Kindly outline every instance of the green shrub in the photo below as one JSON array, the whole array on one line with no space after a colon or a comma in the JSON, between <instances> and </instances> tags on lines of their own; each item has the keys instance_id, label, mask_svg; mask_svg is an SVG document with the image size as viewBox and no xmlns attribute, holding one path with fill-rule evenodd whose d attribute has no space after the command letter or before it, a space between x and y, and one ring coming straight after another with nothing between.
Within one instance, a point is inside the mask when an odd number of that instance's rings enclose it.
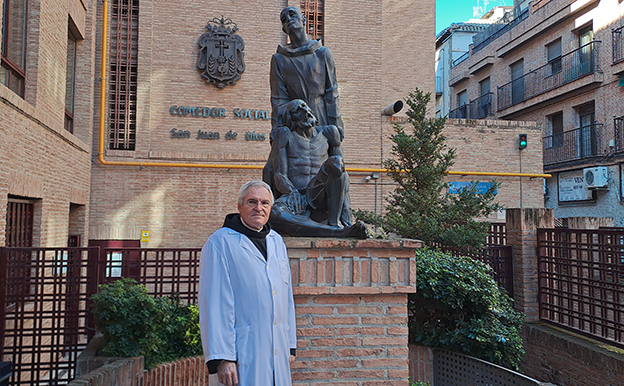
<instances>
[{"instance_id":1,"label":"green shrub","mask_svg":"<svg viewBox=\"0 0 624 386\"><path fill-rule=\"evenodd\" d=\"M417 293L410 296L408 305L410 314L410 342L428 347L445 349L477 357L516 370L524 354L522 339L519 334L525 317L513 309L511 298L499 288L490 275L491 268L484 264L468 257L455 257L428 249L423 249L416 252L417 270Z\"/></svg>"},{"instance_id":2,"label":"green shrub","mask_svg":"<svg viewBox=\"0 0 624 386\"><path fill-rule=\"evenodd\" d=\"M121 279L109 284L99 286L99 292L90 298L94 301L93 310L98 326L104 337L105 342L101 351L101 355L127 357L144 356L145 366L152 369L156 364L201 354L201 340L199 336L199 322L197 306L184 306L177 297L168 297L154 298L147 293L147 289L131 279Z\"/></svg>"}]
</instances>

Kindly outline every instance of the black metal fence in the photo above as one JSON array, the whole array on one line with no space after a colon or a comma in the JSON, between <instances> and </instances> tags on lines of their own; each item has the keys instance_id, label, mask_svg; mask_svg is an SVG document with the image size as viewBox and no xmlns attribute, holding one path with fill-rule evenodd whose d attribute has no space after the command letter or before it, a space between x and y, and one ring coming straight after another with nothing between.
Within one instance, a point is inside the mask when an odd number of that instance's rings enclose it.
<instances>
[{"instance_id":1,"label":"black metal fence","mask_svg":"<svg viewBox=\"0 0 624 386\"><path fill-rule=\"evenodd\" d=\"M493 93L490 92L470 101L470 103L457 107L449 112L449 118L464 119L481 119L485 118L493 113Z\"/></svg>"},{"instance_id":2,"label":"black metal fence","mask_svg":"<svg viewBox=\"0 0 624 386\"><path fill-rule=\"evenodd\" d=\"M538 262L539 300L540 320L624 348L624 230L616 230L538 229Z\"/></svg>"},{"instance_id":3,"label":"black metal fence","mask_svg":"<svg viewBox=\"0 0 624 386\"><path fill-rule=\"evenodd\" d=\"M470 118L468 116L469 109L469 105L465 104L454 109L449 112L449 118L462 119Z\"/></svg>"},{"instance_id":4,"label":"black metal fence","mask_svg":"<svg viewBox=\"0 0 624 386\"><path fill-rule=\"evenodd\" d=\"M470 119L482 119L492 114L493 112L492 107L493 97L493 93L489 92L475 99L470 102Z\"/></svg>"},{"instance_id":5,"label":"black metal fence","mask_svg":"<svg viewBox=\"0 0 624 386\"><path fill-rule=\"evenodd\" d=\"M199 282L199 266L201 249L197 248L176 249L170 248L166 249L162 248L149 249L133 248L103 248L98 263L98 283L103 284L114 281L121 277L133 279L147 288L149 294L157 297L176 294L184 303L193 304L197 302L197 294Z\"/></svg>"},{"instance_id":6,"label":"black metal fence","mask_svg":"<svg viewBox=\"0 0 624 386\"><path fill-rule=\"evenodd\" d=\"M505 223L491 223L490 229L485 244L483 251L477 253L462 251L454 248L442 247L438 245L432 245L454 256L467 256L486 264L493 269L493 277L500 287L504 288L507 292L509 296L513 298L514 294L512 247L506 245L507 240Z\"/></svg>"},{"instance_id":7,"label":"black metal fence","mask_svg":"<svg viewBox=\"0 0 624 386\"><path fill-rule=\"evenodd\" d=\"M531 71L516 79L497 88L497 103L498 111L501 111L512 106L587 75L593 74L599 67L599 48L601 41L593 41L567 54L552 60L548 63Z\"/></svg>"},{"instance_id":8,"label":"black metal fence","mask_svg":"<svg viewBox=\"0 0 624 386\"><path fill-rule=\"evenodd\" d=\"M612 30L612 61L614 64L624 60L624 41L622 37L622 33L624 29L624 27L620 27Z\"/></svg>"},{"instance_id":9,"label":"black metal fence","mask_svg":"<svg viewBox=\"0 0 624 386\"><path fill-rule=\"evenodd\" d=\"M73 378L75 373L75 362L80 351L84 349L89 338L94 332L90 317L88 297L97 290L97 282L88 280L96 267L88 263L97 260L98 248L0 248L0 324L0 343L1 361L12 363L12 372L11 385L63 385Z\"/></svg>"},{"instance_id":10,"label":"black metal fence","mask_svg":"<svg viewBox=\"0 0 624 386\"><path fill-rule=\"evenodd\" d=\"M604 124L593 124L588 126L583 127L548 136L543 137L543 161L544 165L549 165L592 157L602 154L604 149L603 136Z\"/></svg>"}]
</instances>

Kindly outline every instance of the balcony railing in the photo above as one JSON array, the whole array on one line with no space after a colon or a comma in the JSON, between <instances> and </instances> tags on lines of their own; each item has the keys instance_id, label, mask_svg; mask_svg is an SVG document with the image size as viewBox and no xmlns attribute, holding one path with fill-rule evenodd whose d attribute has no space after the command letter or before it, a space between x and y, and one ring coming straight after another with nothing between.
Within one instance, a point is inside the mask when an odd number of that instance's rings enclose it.
<instances>
[{"instance_id":1,"label":"balcony railing","mask_svg":"<svg viewBox=\"0 0 624 386\"><path fill-rule=\"evenodd\" d=\"M482 119L493 113L492 103L493 97L493 93L489 93L485 94L480 97L473 100L468 104L465 104L450 111L449 114L449 118L464 119Z\"/></svg>"},{"instance_id":2,"label":"balcony railing","mask_svg":"<svg viewBox=\"0 0 624 386\"><path fill-rule=\"evenodd\" d=\"M493 24L486 30L477 34L473 38L474 45L472 51L474 54L502 35L510 30L528 17L529 13L528 9L521 11L519 7L515 7L513 11L505 14L497 23Z\"/></svg>"},{"instance_id":3,"label":"balcony railing","mask_svg":"<svg viewBox=\"0 0 624 386\"><path fill-rule=\"evenodd\" d=\"M624 152L624 116L620 116L622 117L614 118L614 132L615 136L614 145L615 146L614 151L617 152Z\"/></svg>"},{"instance_id":4,"label":"balcony railing","mask_svg":"<svg viewBox=\"0 0 624 386\"><path fill-rule=\"evenodd\" d=\"M593 41L536 69L525 74L521 77L501 86L497 88L498 111L501 111L514 105L556 88L587 75L593 74L599 67L599 50L600 41Z\"/></svg>"},{"instance_id":5,"label":"balcony railing","mask_svg":"<svg viewBox=\"0 0 624 386\"><path fill-rule=\"evenodd\" d=\"M469 110L469 106L468 104L464 104L464 105L458 107L454 109L449 112L449 118L464 119L465 119L469 118L468 114Z\"/></svg>"},{"instance_id":6,"label":"balcony railing","mask_svg":"<svg viewBox=\"0 0 624 386\"><path fill-rule=\"evenodd\" d=\"M544 165L550 165L559 163L587 158L599 155L601 153L603 124L593 124L565 132L543 137L543 161Z\"/></svg>"},{"instance_id":7,"label":"balcony railing","mask_svg":"<svg viewBox=\"0 0 624 386\"><path fill-rule=\"evenodd\" d=\"M613 63L617 63L624 60L624 41L622 35L624 27L619 27L619 28L612 30L612 57Z\"/></svg>"},{"instance_id":8,"label":"balcony railing","mask_svg":"<svg viewBox=\"0 0 624 386\"><path fill-rule=\"evenodd\" d=\"M471 101L470 104L470 119L482 119L493 113L492 106L493 93L489 93L485 94L478 98Z\"/></svg>"},{"instance_id":9,"label":"balcony railing","mask_svg":"<svg viewBox=\"0 0 624 386\"><path fill-rule=\"evenodd\" d=\"M470 53L469 52L466 52L456 59L452 61L451 67L454 67L460 63L464 61L468 58Z\"/></svg>"}]
</instances>

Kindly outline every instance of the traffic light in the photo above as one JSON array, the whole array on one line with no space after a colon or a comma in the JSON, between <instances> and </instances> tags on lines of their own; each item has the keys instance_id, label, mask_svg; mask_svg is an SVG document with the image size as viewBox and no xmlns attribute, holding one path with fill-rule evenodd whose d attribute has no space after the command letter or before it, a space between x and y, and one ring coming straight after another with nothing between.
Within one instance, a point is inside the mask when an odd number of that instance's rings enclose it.
<instances>
[{"instance_id":1,"label":"traffic light","mask_svg":"<svg viewBox=\"0 0 624 386\"><path fill-rule=\"evenodd\" d=\"M519 149L522 150L526 148L527 146L527 134L519 134Z\"/></svg>"}]
</instances>

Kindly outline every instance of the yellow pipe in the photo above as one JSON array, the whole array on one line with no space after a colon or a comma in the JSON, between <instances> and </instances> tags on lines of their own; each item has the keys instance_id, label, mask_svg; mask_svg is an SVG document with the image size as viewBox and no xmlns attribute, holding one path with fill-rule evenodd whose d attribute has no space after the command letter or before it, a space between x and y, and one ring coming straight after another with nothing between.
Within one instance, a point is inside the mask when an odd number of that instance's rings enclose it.
<instances>
[{"instance_id":1,"label":"yellow pipe","mask_svg":"<svg viewBox=\"0 0 624 386\"><path fill-rule=\"evenodd\" d=\"M99 145L98 158L100 163L104 165L119 166L130 166L177 167L204 168L233 169L262 169L264 166L256 165L239 165L217 164L183 163L151 162L127 161L105 161L104 156L105 130L106 89L107 65L107 56L108 4L108 0L103 0L103 7L102 51L101 68L100 112L99 123ZM467 172L449 171L448 174L455 175L505 176L528 177L537 177L550 178L550 174L505 173L471 172ZM387 173L389 170L381 168L345 168L349 172L378 172Z\"/></svg>"}]
</instances>

